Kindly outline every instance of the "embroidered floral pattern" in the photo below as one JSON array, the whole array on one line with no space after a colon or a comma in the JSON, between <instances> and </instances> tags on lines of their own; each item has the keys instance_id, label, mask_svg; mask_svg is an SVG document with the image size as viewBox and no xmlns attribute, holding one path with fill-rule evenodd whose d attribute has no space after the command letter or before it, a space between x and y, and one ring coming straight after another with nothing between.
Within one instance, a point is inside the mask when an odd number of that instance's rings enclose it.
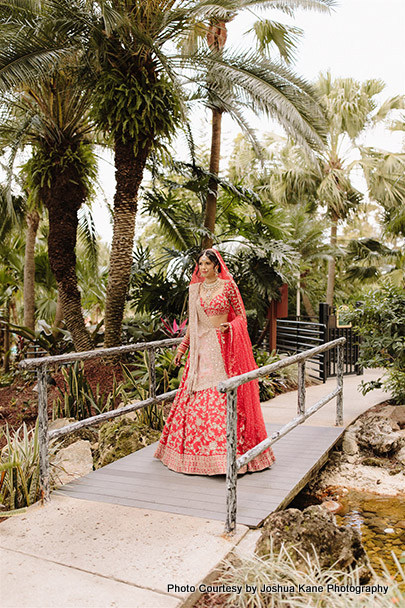
<instances>
[{"instance_id":1,"label":"embroidered floral pattern","mask_svg":"<svg viewBox=\"0 0 405 608\"><path fill-rule=\"evenodd\" d=\"M215 294L206 304L198 294L198 285L191 286L190 297L191 308L197 316L195 322L199 324L200 332L198 343L194 342L192 337L191 348L195 347L193 360L191 349L187 359L181 382L155 454L169 468L178 472L206 475L226 474L226 394L220 394L215 387L218 381L227 377L222 352L226 347L223 334L212 326L208 317L214 314L227 314L232 307L241 322L246 323L245 312L235 285L227 279L219 293ZM243 473L267 468L276 460L270 447L238 472ZM238 419L237 438L237 454L241 455L255 445L246 440L244 419L241 415ZM194 371L191 375L192 390L190 390L190 360ZM265 433L262 417L257 426ZM233 338L231 323L229 338Z\"/></svg>"}]
</instances>

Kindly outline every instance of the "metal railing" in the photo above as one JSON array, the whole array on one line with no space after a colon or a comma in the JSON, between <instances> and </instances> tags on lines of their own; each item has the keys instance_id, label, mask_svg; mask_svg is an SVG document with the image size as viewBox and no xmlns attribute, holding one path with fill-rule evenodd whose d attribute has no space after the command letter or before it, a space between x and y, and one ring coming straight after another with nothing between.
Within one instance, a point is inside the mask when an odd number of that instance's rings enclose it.
<instances>
[{"instance_id":1,"label":"metal railing","mask_svg":"<svg viewBox=\"0 0 405 608\"><path fill-rule=\"evenodd\" d=\"M156 396L156 372L155 361L156 349L160 347L166 347L179 344L183 338L175 338L143 343L137 343L125 346L102 349L38 358L25 359L18 364L23 369L37 369L38 404L39 460L41 497L43 502L50 501L49 464L49 441L77 430L86 427L105 421L162 401L172 401L178 389ZM129 404L123 407L96 415L55 430L48 432L47 391L47 369L48 365L68 363L75 361L86 360L125 354L144 350L149 350L149 398L140 402Z\"/></svg>"},{"instance_id":2,"label":"metal railing","mask_svg":"<svg viewBox=\"0 0 405 608\"><path fill-rule=\"evenodd\" d=\"M227 462L226 485L226 510L225 533L230 534L235 533L236 523L237 501L237 474L240 469L316 412L327 403L336 397L336 426L343 425L343 346L346 340L342 337L332 341L260 368L228 379L218 384L218 391L227 394ZM284 368L298 362L298 399L297 416L292 420L270 436L238 458L236 457L237 439L237 387L252 380L261 378L271 373ZM305 404L306 390L305 383L305 361L320 353L328 351L337 346L337 387L306 411Z\"/></svg>"}]
</instances>

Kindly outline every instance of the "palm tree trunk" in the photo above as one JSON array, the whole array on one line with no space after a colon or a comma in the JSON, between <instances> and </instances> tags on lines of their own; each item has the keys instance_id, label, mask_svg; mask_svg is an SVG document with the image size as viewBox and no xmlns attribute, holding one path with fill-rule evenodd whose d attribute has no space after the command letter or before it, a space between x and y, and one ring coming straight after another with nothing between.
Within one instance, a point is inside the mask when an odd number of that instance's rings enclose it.
<instances>
[{"instance_id":1,"label":"palm tree trunk","mask_svg":"<svg viewBox=\"0 0 405 608\"><path fill-rule=\"evenodd\" d=\"M219 172L221 141L221 134L222 112L216 109L212 109L212 133L211 144L210 165L209 170L213 175L218 176ZM217 183L214 178L210 178L208 185L208 192L206 200L206 205L204 222L204 226L214 233L215 226L217 202ZM213 239L208 235L203 238L202 245L203 249L212 247Z\"/></svg>"},{"instance_id":2,"label":"palm tree trunk","mask_svg":"<svg viewBox=\"0 0 405 608\"><path fill-rule=\"evenodd\" d=\"M218 176L220 159L221 135L222 111L216 108L212 109L212 131L210 161L210 171L213 175ZM216 53L219 53L223 51L227 38L227 29L226 24L232 17L225 20L218 21L212 18L207 34L207 42L210 49ZM213 233L215 228L217 200L217 181L213 178L209 180L205 211L204 226ZM207 235L203 238L202 245L204 249L212 246L213 242L213 238Z\"/></svg>"},{"instance_id":3,"label":"palm tree trunk","mask_svg":"<svg viewBox=\"0 0 405 608\"><path fill-rule=\"evenodd\" d=\"M114 199L114 217L113 238L110 259L110 264L107 288L105 320L105 348L121 345L121 334L123 317L132 263L133 247L138 194L151 144L148 142L136 151L133 141L123 142L121 138L117 137L115 143L115 166L116 188Z\"/></svg>"},{"instance_id":4,"label":"palm tree trunk","mask_svg":"<svg viewBox=\"0 0 405 608\"><path fill-rule=\"evenodd\" d=\"M54 321L52 331L53 335L55 336L59 333L59 328L63 320L63 313L61 299L60 295L58 290L56 308Z\"/></svg>"},{"instance_id":5,"label":"palm tree trunk","mask_svg":"<svg viewBox=\"0 0 405 608\"><path fill-rule=\"evenodd\" d=\"M301 292L303 304L306 312L308 316L313 318L317 318L317 315L316 315L312 305L307 294L303 291Z\"/></svg>"},{"instance_id":6,"label":"palm tree trunk","mask_svg":"<svg viewBox=\"0 0 405 608\"><path fill-rule=\"evenodd\" d=\"M305 279L307 275L308 275L310 271L308 269L300 273L300 279L299 279L301 291L302 301L306 312L309 317L318 318L314 310L309 298L305 290L306 288L306 284Z\"/></svg>"},{"instance_id":7,"label":"palm tree trunk","mask_svg":"<svg viewBox=\"0 0 405 608\"><path fill-rule=\"evenodd\" d=\"M333 251L331 256L328 261L328 275L327 286L326 303L333 307L335 280L336 264L335 259ZM334 215L332 218L331 232L330 243L333 249L336 247L337 241L337 224L338 218Z\"/></svg>"},{"instance_id":8,"label":"palm tree trunk","mask_svg":"<svg viewBox=\"0 0 405 608\"><path fill-rule=\"evenodd\" d=\"M49 218L48 253L51 268L57 281L63 314L67 328L71 333L76 351L83 351L93 349L93 344L85 326L81 305L81 298L78 286L76 272L76 258L75 251L78 221L78 211L86 196L86 189L81 183L80 176L71 168L67 168L63 172L55 174L50 188L46 187L42 189L42 198L48 210Z\"/></svg>"},{"instance_id":9,"label":"palm tree trunk","mask_svg":"<svg viewBox=\"0 0 405 608\"><path fill-rule=\"evenodd\" d=\"M36 236L39 224L39 216L38 211L34 210L28 213L26 218L27 224L26 242L25 249L24 278L23 300L24 314L24 319L23 324L31 330L35 330L35 319L34 315L35 311L35 248Z\"/></svg>"}]
</instances>

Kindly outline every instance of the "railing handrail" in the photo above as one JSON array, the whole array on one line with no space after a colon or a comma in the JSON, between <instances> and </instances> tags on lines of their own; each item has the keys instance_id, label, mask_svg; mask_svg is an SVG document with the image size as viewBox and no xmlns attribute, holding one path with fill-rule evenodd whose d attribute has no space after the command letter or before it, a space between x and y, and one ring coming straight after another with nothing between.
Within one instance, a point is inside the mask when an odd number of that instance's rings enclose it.
<instances>
[{"instance_id":1,"label":"railing handrail","mask_svg":"<svg viewBox=\"0 0 405 608\"><path fill-rule=\"evenodd\" d=\"M24 369L44 367L51 363L62 363L80 360L85 360L118 354L123 354L137 350L143 350L173 345L181 342L183 338L170 338L162 340L149 342L141 342L118 347L114 347L99 349L95 349L88 351L77 352L51 356L47 357L24 359L17 365Z\"/></svg>"},{"instance_id":2,"label":"railing handrail","mask_svg":"<svg viewBox=\"0 0 405 608\"><path fill-rule=\"evenodd\" d=\"M343 345L346 341L346 337L342 337L300 353L296 354L274 363L233 377L218 384L217 390L227 394L227 462L226 485L226 511L225 534L235 534L236 524L237 498L237 473L245 465L263 452L282 437L299 425L334 398L336 397L336 425L343 425ZM237 390L239 386L252 380L259 378L298 362L298 407L297 416L279 430L237 458ZM337 359L338 364L337 387L330 393L319 400L309 410L305 411L305 362L316 354L330 350L336 346L338 352Z\"/></svg>"},{"instance_id":3,"label":"railing handrail","mask_svg":"<svg viewBox=\"0 0 405 608\"><path fill-rule=\"evenodd\" d=\"M50 438L56 438L83 427L91 426L105 420L120 416L131 411L165 400L170 400L178 390L156 396L156 377L155 356L157 348L178 344L184 338L179 337L149 342L140 342L119 347L105 348L39 358L25 359L18 364L23 369L36 368L38 392L38 423L40 484L42 501L48 501L50 497L49 468L49 459L48 448ZM126 406L87 418L48 433L47 391L47 364L61 363L98 358L106 356L128 353L141 350L149 350L149 398L138 403L133 403Z\"/></svg>"},{"instance_id":4,"label":"railing handrail","mask_svg":"<svg viewBox=\"0 0 405 608\"><path fill-rule=\"evenodd\" d=\"M319 353L329 350L334 347L345 343L346 339L342 337L332 341L294 355L292 355L274 363L256 369L233 377L219 383L217 386L218 392L226 392L235 388L249 381L263 377L275 371L277 371L295 363L299 363L304 361Z\"/></svg>"}]
</instances>

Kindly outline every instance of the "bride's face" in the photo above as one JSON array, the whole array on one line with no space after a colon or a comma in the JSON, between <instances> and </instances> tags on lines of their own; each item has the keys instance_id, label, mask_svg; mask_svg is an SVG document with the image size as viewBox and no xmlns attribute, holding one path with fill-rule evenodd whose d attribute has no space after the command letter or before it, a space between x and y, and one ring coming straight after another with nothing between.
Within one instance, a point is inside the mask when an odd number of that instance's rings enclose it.
<instances>
[{"instance_id":1,"label":"bride's face","mask_svg":"<svg viewBox=\"0 0 405 608\"><path fill-rule=\"evenodd\" d=\"M199 264L199 271L201 275L204 279L208 279L208 281L214 280L213 279L217 276L215 272L214 265L214 264L208 257L204 256L202 256L199 261L198 266Z\"/></svg>"}]
</instances>

